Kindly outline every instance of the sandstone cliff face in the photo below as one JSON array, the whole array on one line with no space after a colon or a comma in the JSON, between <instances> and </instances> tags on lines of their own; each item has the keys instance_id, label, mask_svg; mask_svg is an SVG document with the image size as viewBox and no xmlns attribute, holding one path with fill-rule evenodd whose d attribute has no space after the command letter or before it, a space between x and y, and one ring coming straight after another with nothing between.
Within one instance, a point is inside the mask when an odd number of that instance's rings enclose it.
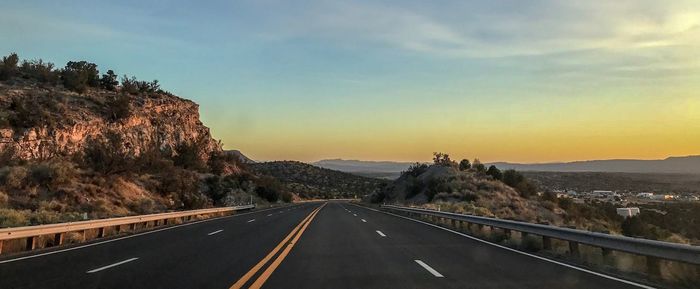
<instances>
[{"instance_id":1,"label":"sandstone cliff face","mask_svg":"<svg viewBox=\"0 0 700 289\"><path fill-rule=\"evenodd\" d=\"M136 155L151 145L157 144L163 149L172 149L180 143L204 142L209 151L221 151L221 145L211 137L209 129L199 121L198 105L191 101L167 94L152 94L148 96L130 96L131 115L117 120L110 119L107 114L110 104L107 99L117 96L116 92L101 90L95 90L80 94L68 91L60 87L42 87L32 82L20 81L13 83L0 83L0 119L5 118L4 124L0 122L0 151L12 150L16 156L25 159L48 158L58 154L68 155L81 151L87 140L102 137L108 132L113 132L122 136L126 148ZM36 118L30 127L20 126L7 120L19 112L12 106L21 99L30 117Z\"/></svg>"}]
</instances>

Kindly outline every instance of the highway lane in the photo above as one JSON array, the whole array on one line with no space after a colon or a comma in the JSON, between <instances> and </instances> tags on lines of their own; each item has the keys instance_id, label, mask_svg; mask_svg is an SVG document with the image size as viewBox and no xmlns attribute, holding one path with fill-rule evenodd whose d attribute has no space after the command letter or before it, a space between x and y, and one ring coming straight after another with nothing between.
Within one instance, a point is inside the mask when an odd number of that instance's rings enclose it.
<instances>
[{"instance_id":1,"label":"highway lane","mask_svg":"<svg viewBox=\"0 0 700 289\"><path fill-rule=\"evenodd\" d=\"M13 288L227 288L232 284L273 247L319 204L303 204L290 208L284 208L241 214L219 219L212 220L78 249L22 260L0 263L0 288L6 289ZM87 272L128 260L132 260L109 268L89 273Z\"/></svg>"},{"instance_id":2,"label":"highway lane","mask_svg":"<svg viewBox=\"0 0 700 289\"><path fill-rule=\"evenodd\" d=\"M428 225L343 202L332 201L324 205L320 203L307 203L290 210L284 208L233 216L50 255L0 264L0 288L262 288L516 288L640 288L629 284L577 270L493 246Z\"/></svg>"},{"instance_id":3,"label":"highway lane","mask_svg":"<svg viewBox=\"0 0 700 289\"><path fill-rule=\"evenodd\" d=\"M479 242L438 228L345 203L331 203L324 208L302 237L299 243L268 281L263 288L289 288L290 283L296 288L519 288L639 288L639 287L587 273Z\"/></svg>"}]
</instances>

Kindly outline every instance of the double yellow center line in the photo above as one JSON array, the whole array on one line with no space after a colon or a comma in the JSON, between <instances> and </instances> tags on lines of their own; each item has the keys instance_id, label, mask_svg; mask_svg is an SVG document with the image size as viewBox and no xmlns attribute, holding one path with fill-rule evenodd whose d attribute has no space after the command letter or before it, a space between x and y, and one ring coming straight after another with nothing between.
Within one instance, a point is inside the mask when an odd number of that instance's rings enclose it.
<instances>
[{"instance_id":1,"label":"double yellow center line","mask_svg":"<svg viewBox=\"0 0 700 289\"><path fill-rule=\"evenodd\" d=\"M234 284L229 289L237 289L241 288L262 268L284 247L284 250L277 257L248 288L253 289L259 289L267 280L286 257L316 215L326 204L325 203L313 211L294 228L278 245Z\"/></svg>"}]
</instances>

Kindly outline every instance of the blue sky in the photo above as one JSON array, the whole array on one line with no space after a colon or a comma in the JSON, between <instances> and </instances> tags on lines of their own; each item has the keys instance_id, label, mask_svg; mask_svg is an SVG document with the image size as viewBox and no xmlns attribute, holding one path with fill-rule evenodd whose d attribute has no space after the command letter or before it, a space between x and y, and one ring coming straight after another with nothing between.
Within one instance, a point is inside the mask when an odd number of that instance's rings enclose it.
<instances>
[{"instance_id":1,"label":"blue sky","mask_svg":"<svg viewBox=\"0 0 700 289\"><path fill-rule=\"evenodd\" d=\"M18 52L22 58L41 58L62 65L69 60L84 59L121 74L135 75L141 79L159 79L163 87L200 104L202 119L228 148L240 149L256 159L296 159L308 161L331 157L400 160L426 160L433 151L447 151L458 157L480 157L485 160L544 161L623 157L646 158L699 153L700 67L700 2L694 1L444 1L262 1L108 1L9 1L4 1L0 29L1 53Z\"/></svg>"}]
</instances>

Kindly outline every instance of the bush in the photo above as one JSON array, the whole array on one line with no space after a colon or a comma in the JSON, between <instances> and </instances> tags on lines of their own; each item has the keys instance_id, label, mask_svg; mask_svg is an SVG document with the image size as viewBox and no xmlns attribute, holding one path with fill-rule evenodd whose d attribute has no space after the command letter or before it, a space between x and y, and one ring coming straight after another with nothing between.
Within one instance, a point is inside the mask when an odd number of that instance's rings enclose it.
<instances>
[{"instance_id":1,"label":"bush","mask_svg":"<svg viewBox=\"0 0 700 289\"><path fill-rule=\"evenodd\" d=\"M435 165L446 166L450 167L451 166L455 166L456 164L450 159L449 154L438 152L434 152L433 155L433 161Z\"/></svg>"},{"instance_id":2,"label":"bush","mask_svg":"<svg viewBox=\"0 0 700 289\"><path fill-rule=\"evenodd\" d=\"M80 93L85 92L88 87L99 87L100 82L99 79L99 72L96 64L83 61L73 62L75 61L69 61L66 65L62 72L62 76L63 84L66 88Z\"/></svg>"},{"instance_id":3,"label":"bush","mask_svg":"<svg viewBox=\"0 0 700 289\"><path fill-rule=\"evenodd\" d=\"M2 63L0 63L0 80L5 80L9 79L15 75L17 70L17 65L19 61L18 55L16 53L12 53L2 58Z\"/></svg>"},{"instance_id":4,"label":"bush","mask_svg":"<svg viewBox=\"0 0 700 289\"><path fill-rule=\"evenodd\" d=\"M482 174L486 172L486 168L484 164L481 163L479 159L474 159L472 166L477 172L478 173L482 173Z\"/></svg>"},{"instance_id":5,"label":"bush","mask_svg":"<svg viewBox=\"0 0 700 289\"><path fill-rule=\"evenodd\" d=\"M0 192L0 207L3 207L7 206L9 200L9 196L5 193L1 191Z\"/></svg>"},{"instance_id":6,"label":"bush","mask_svg":"<svg viewBox=\"0 0 700 289\"><path fill-rule=\"evenodd\" d=\"M412 176L415 177L417 177L423 173L429 168L427 164L415 163L409 167L405 173L407 173Z\"/></svg>"},{"instance_id":7,"label":"bush","mask_svg":"<svg viewBox=\"0 0 700 289\"><path fill-rule=\"evenodd\" d=\"M493 179L500 180L503 178L503 174L502 173L495 165L491 165L486 172L486 174L492 177Z\"/></svg>"},{"instance_id":8,"label":"bush","mask_svg":"<svg viewBox=\"0 0 700 289\"><path fill-rule=\"evenodd\" d=\"M0 178L8 189L19 189L23 188L26 183L27 177L29 173L28 169L22 166L14 166L10 167L5 167L0 170Z\"/></svg>"},{"instance_id":9,"label":"bush","mask_svg":"<svg viewBox=\"0 0 700 289\"><path fill-rule=\"evenodd\" d=\"M199 171L206 171L206 165L204 161L204 157L207 152L206 138L202 138L198 140L190 143L183 142L175 146L175 155L173 158L175 165L187 169Z\"/></svg>"},{"instance_id":10,"label":"bush","mask_svg":"<svg viewBox=\"0 0 700 289\"><path fill-rule=\"evenodd\" d=\"M107 109L107 116L109 120L115 121L126 118L130 117L132 114L132 110L130 97L126 94L119 94L108 98L106 103Z\"/></svg>"},{"instance_id":11,"label":"bush","mask_svg":"<svg viewBox=\"0 0 700 289\"><path fill-rule=\"evenodd\" d=\"M54 70L54 64L49 62L44 63L42 59L37 59L39 60L23 61L19 71L25 75L23 76L30 79L34 79L40 82L47 83L57 83L59 76L58 72Z\"/></svg>"},{"instance_id":12,"label":"bush","mask_svg":"<svg viewBox=\"0 0 700 289\"><path fill-rule=\"evenodd\" d=\"M37 103L30 99L18 98L12 98L10 105L10 110L14 112L14 113L10 115L9 120L10 125L15 128L30 128L35 127L40 125L47 120L46 111L41 110L37 112Z\"/></svg>"},{"instance_id":13,"label":"bush","mask_svg":"<svg viewBox=\"0 0 700 289\"><path fill-rule=\"evenodd\" d=\"M65 161L51 161L53 162L48 162L36 164L31 167L31 178L34 183L40 186L51 188L69 183L75 178L78 173L73 164Z\"/></svg>"},{"instance_id":14,"label":"bush","mask_svg":"<svg viewBox=\"0 0 700 289\"><path fill-rule=\"evenodd\" d=\"M155 203L154 201L150 199L145 198L134 202L132 202L127 205L129 209L130 210L135 213L141 215L146 214L150 214L155 212Z\"/></svg>"},{"instance_id":15,"label":"bush","mask_svg":"<svg viewBox=\"0 0 700 289\"><path fill-rule=\"evenodd\" d=\"M139 88L137 84L138 80L134 77L129 78L127 75L123 75L122 79L121 80L121 92L122 92L134 95L139 93Z\"/></svg>"},{"instance_id":16,"label":"bush","mask_svg":"<svg viewBox=\"0 0 700 289\"><path fill-rule=\"evenodd\" d=\"M461 171L465 171L470 169L471 168L471 164L469 160L465 159L464 159L460 161L459 166L459 170Z\"/></svg>"},{"instance_id":17,"label":"bush","mask_svg":"<svg viewBox=\"0 0 700 289\"><path fill-rule=\"evenodd\" d=\"M103 140L92 138L87 141L82 156L82 161L83 165L96 171L106 174L111 174L121 172L127 170L131 162L131 159L129 154L124 146L122 136L113 132L109 132L104 136L105 140Z\"/></svg>"},{"instance_id":18,"label":"bush","mask_svg":"<svg viewBox=\"0 0 700 289\"><path fill-rule=\"evenodd\" d=\"M10 209L0 209L0 228L26 226L30 224L30 223L27 217L27 211L22 211Z\"/></svg>"}]
</instances>

